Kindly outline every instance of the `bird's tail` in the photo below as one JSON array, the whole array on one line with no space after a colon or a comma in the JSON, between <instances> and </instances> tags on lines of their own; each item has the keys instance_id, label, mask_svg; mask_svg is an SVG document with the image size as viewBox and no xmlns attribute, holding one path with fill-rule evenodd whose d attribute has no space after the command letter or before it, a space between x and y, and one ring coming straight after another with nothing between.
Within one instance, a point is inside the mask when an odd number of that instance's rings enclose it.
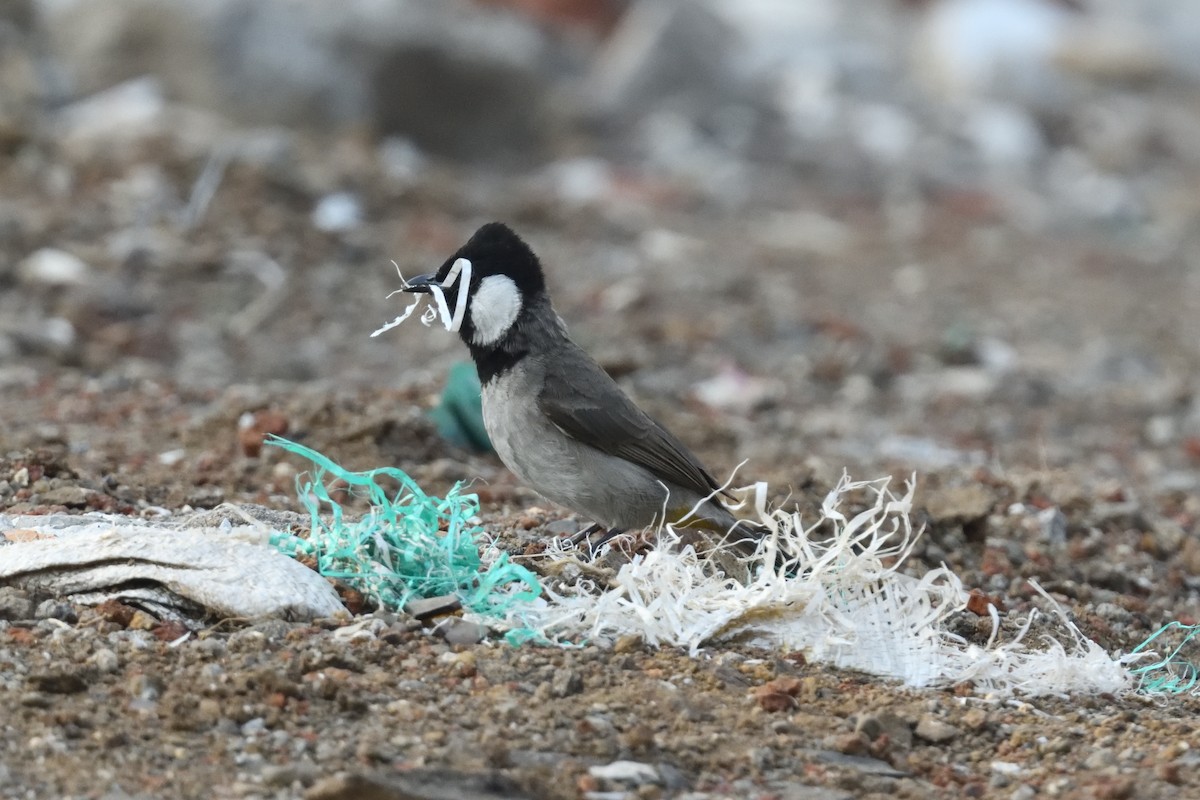
<instances>
[{"instance_id":1,"label":"bird's tail","mask_svg":"<svg viewBox=\"0 0 1200 800\"><path fill-rule=\"evenodd\" d=\"M684 535L684 540L690 542L689 531L702 532L711 546L725 547L732 546L740 556L751 556L758 550L759 544L763 539L771 534L771 528L761 523L749 520L739 520L725 512L726 519L715 519L710 516L694 517L679 525L674 529L679 533Z\"/></svg>"},{"instance_id":2,"label":"bird's tail","mask_svg":"<svg viewBox=\"0 0 1200 800\"><path fill-rule=\"evenodd\" d=\"M752 555L758 550L760 542L772 533L769 527L761 523L749 520L739 520L728 530L728 541L736 547L738 551L745 555Z\"/></svg>"}]
</instances>

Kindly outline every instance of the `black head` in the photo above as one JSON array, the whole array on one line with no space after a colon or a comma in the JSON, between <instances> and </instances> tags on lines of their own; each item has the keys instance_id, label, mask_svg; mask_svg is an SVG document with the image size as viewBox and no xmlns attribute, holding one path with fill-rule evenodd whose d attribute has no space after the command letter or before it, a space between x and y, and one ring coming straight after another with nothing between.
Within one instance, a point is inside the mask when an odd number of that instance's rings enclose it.
<instances>
[{"instance_id":1,"label":"black head","mask_svg":"<svg viewBox=\"0 0 1200 800\"><path fill-rule=\"evenodd\" d=\"M456 263L462 258L471 263L471 270L466 307L460 332L465 341L478 346L490 346L502 339L515 323L521 312L531 300L545 293L545 281L539 261L530 248L507 226L496 221L483 226L433 274L419 276L409 281L406 292L429 293L431 286L441 286L450 312L454 311L463 282L461 275L448 287L444 285Z\"/></svg>"},{"instance_id":2,"label":"black head","mask_svg":"<svg viewBox=\"0 0 1200 800\"><path fill-rule=\"evenodd\" d=\"M438 271L438 279L443 279L457 258L469 259L473 265L473 278L481 278L490 275L505 275L513 281L524 295L530 296L545 290L545 282L540 263L531 249L516 233L503 223L491 222L480 227L472 236Z\"/></svg>"}]
</instances>

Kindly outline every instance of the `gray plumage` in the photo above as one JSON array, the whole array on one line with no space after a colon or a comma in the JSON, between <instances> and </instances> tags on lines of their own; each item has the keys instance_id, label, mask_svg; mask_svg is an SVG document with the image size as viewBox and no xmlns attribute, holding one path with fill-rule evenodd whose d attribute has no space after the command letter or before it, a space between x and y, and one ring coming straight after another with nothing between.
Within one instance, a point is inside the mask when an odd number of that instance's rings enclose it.
<instances>
[{"instance_id":1,"label":"gray plumage","mask_svg":"<svg viewBox=\"0 0 1200 800\"><path fill-rule=\"evenodd\" d=\"M690 524L724 535L736 526L740 534L754 534L755 525L739 521L719 502L719 484L680 440L636 406L603 369L568 337L566 328L553 309L537 257L511 230L497 222L484 226L434 274L410 281L407 291L425 292L447 280L455 261L465 259L472 263L467 308L460 330L481 375L484 424L500 458L524 482L550 500L568 508L609 529L640 529L666 521L672 523L701 503ZM453 308L463 282L444 289L448 306Z\"/></svg>"},{"instance_id":2,"label":"gray plumage","mask_svg":"<svg viewBox=\"0 0 1200 800\"><path fill-rule=\"evenodd\" d=\"M572 509L607 528L637 529L661 522L665 511L673 521L720 488L716 482L684 444L635 405L605 371L568 337L545 299L545 308L536 310L514 336L530 354L483 387L484 422L495 449L507 466L523 481L551 501ZM714 527L728 531L737 521L716 499L708 501L697 512Z\"/></svg>"}]
</instances>

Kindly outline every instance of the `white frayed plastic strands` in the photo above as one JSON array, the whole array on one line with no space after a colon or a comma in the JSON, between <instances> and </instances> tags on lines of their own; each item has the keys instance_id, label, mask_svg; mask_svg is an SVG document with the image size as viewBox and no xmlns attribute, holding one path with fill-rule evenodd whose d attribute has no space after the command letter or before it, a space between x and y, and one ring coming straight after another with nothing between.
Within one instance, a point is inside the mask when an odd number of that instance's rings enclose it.
<instances>
[{"instance_id":1,"label":"white frayed plastic strands","mask_svg":"<svg viewBox=\"0 0 1200 800\"><path fill-rule=\"evenodd\" d=\"M452 318L446 327L448 331L456 332L460 330L466 307L469 292L472 269L472 264L468 259L459 258L454 263L443 285L448 288L454 284L455 280L461 277L462 285L457 294L456 307ZM439 298L439 306L443 311L443 321L445 306L444 296L439 287L433 287Z\"/></svg>"},{"instance_id":2,"label":"white frayed plastic strands","mask_svg":"<svg viewBox=\"0 0 1200 800\"><path fill-rule=\"evenodd\" d=\"M407 307L403 313L374 331L370 335L371 339L387 331L398 326L408 318L422 302L422 298L419 297ZM385 299L389 299L393 296L404 291L408 284L398 263L393 260L392 263L401 281L402 288L393 291L388 294Z\"/></svg>"},{"instance_id":3,"label":"white frayed plastic strands","mask_svg":"<svg viewBox=\"0 0 1200 800\"><path fill-rule=\"evenodd\" d=\"M1053 695L1109 693L1120 694L1134 689L1136 682L1126 666L1138 656L1112 657L1095 642L1087 638L1070 619L1060 605L1033 579L1028 582L1051 607L1050 619L1055 620L1058 638L1045 633L1040 637L1042 649L1035 649L1024 642L1035 622L1046 615L1034 608L1016 636L1007 642L986 648L970 647L962 651L962 667L959 680L973 682L978 689L1001 695L1011 694L1014 690L1033 695Z\"/></svg>"},{"instance_id":4,"label":"white frayed plastic strands","mask_svg":"<svg viewBox=\"0 0 1200 800\"><path fill-rule=\"evenodd\" d=\"M373 338L389 330L398 326L406 320L415 310L423 302L423 298L419 298L408 306L403 313L374 331L369 335Z\"/></svg>"},{"instance_id":5,"label":"white frayed plastic strands","mask_svg":"<svg viewBox=\"0 0 1200 800\"><path fill-rule=\"evenodd\" d=\"M427 326L440 319L446 330L453 332L459 332L465 314L472 271L472 264L468 259L460 258L455 261L441 285L432 284L428 287L437 306L428 306L419 319ZM423 297L418 297L403 313L369 334L373 338L398 326L411 316L418 307L427 300ZM458 292L454 311L451 315L443 290L453 286L461 278L463 288ZM403 287L388 294L388 298L408 288L407 281L400 275Z\"/></svg>"},{"instance_id":6,"label":"white frayed plastic strands","mask_svg":"<svg viewBox=\"0 0 1200 800\"><path fill-rule=\"evenodd\" d=\"M734 639L776 649L804 651L812 660L896 679L913 686L946 685L971 680L980 691L1002 695L1018 691L1033 695L1128 690L1132 682L1126 670L1061 616L1068 644L1050 639L1035 651L1020 633L1013 641L984 648L971 645L947 630L948 618L965 607L968 596L959 579L944 566L916 578L897 571L920 536L910 523L914 485L911 480L901 496L891 493L888 480L853 482L845 477L823 502L820 520L805 528L796 513L766 512L766 487L756 486L753 498L762 522L772 530L747 561L750 578L742 584L721 574L713 559L699 556L669 527L661 531L657 548L621 567L611 588L597 596L588 580L546 589L546 599L511 609L508 622L515 627L531 628L550 638L579 639L637 634L653 645L682 646L695 654L703 645ZM848 518L842 510L848 495L864 491L874 496L868 509Z\"/></svg>"}]
</instances>

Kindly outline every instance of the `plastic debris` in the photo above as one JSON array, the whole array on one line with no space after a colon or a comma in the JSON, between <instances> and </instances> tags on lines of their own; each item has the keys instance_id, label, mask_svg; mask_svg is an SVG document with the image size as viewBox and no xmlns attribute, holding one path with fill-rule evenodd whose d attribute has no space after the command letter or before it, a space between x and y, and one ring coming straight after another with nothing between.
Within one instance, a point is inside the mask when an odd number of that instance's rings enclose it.
<instances>
[{"instance_id":1,"label":"plastic debris","mask_svg":"<svg viewBox=\"0 0 1200 800\"><path fill-rule=\"evenodd\" d=\"M74 149L85 152L98 147L127 143L141 137L151 135L162 128L167 109L166 93L162 82L158 77L142 76L121 83L74 102L58 110L55 115L53 124L63 139Z\"/></svg>"},{"instance_id":2,"label":"plastic debris","mask_svg":"<svg viewBox=\"0 0 1200 800\"><path fill-rule=\"evenodd\" d=\"M317 451L279 437L271 437L265 442L306 458L317 467L312 477L297 476L297 488L312 520L309 538L283 534L273 535L271 543L287 555L307 555L316 559L318 573L354 588L386 608L401 609L410 598L457 594L466 609L488 616L503 616L516 606L534 601L542 590L535 575L523 567L509 563L507 554L490 549L482 558L479 549L478 501L475 495L462 493L458 484L443 498L427 495L405 472L395 468L380 468L362 472L348 471ZM348 519L340 504L333 499L323 481L328 477L341 482L353 494L366 495L371 509L359 520ZM380 480L398 483L398 489L387 490ZM322 519L321 510L327 509L330 517Z\"/></svg>"},{"instance_id":3,"label":"plastic debris","mask_svg":"<svg viewBox=\"0 0 1200 800\"><path fill-rule=\"evenodd\" d=\"M13 517L0 516L0 530L13 529L36 532L39 537L6 545L0 563L0 583L24 589L39 597L64 597L86 606L114 599L147 609L161 617L195 620L205 617L274 617L302 620L346 614L330 583L303 565L261 545L262 531L253 525L221 528L175 528L109 515L48 515Z\"/></svg>"},{"instance_id":4,"label":"plastic debris","mask_svg":"<svg viewBox=\"0 0 1200 800\"><path fill-rule=\"evenodd\" d=\"M470 260L461 257L454 262L445 279L439 284L429 284L429 295L420 295L405 309L403 313L374 331L369 335L373 338L401 324L420 306L431 297L435 304L427 305L420 318L422 324L429 326L435 321L440 321L447 331L457 332L460 328L465 312L468 293L464 291L458 291L455 310L451 315L443 290L451 288L461 277L463 286L470 286L472 267ZM400 273L402 288L389 293L388 297L406 290L409 284Z\"/></svg>"},{"instance_id":5,"label":"plastic debris","mask_svg":"<svg viewBox=\"0 0 1200 800\"><path fill-rule=\"evenodd\" d=\"M319 230L332 233L341 233L360 227L363 221L361 202L355 193L342 191L326 195L319 200L314 208L311 216L313 225Z\"/></svg>"},{"instance_id":6,"label":"plastic debris","mask_svg":"<svg viewBox=\"0 0 1200 800\"><path fill-rule=\"evenodd\" d=\"M711 377L692 386L692 394L701 403L711 409L745 415L784 395L784 383L777 379L753 376L732 363L726 363Z\"/></svg>"},{"instance_id":7,"label":"plastic debris","mask_svg":"<svg viewBox=\"0 0 1200 800\"><path fill-rule=\"evenodd\" d=\"M1174 621L1165 625L1131 651L1131 656L1157 654L1149 648L1160 636L1177 631L1183 632L1183 637L1169 652L1152 662L1133 669L1132 673L1138 680L1138 692L1151 695L1166 694L1178 695L1188 693L1200 696L1200 669L1195 660L1190 660L1181 655L1190 646L1195 653L1200 654L1200 624L1189 625Z\"/></svg>"},{"instance_id":8,"label":"plastic debris","mask_svg":"<svg viewBox=\"0 0 1200 800\"><path fill-rule=\"evenodd\" d=\"M86 282L91 271L89 265L75 255L62 250L51 248L42 248L31 254L18 265L17 274L24 283L47 285L60 287L81 285Z\"/></svg>"},{"instance_id":9,"label":"plastic debris","mask_svg":"<svg viewBox=\"0 0 1200 800\"><path fill-rule=\"evenodd\" d=\"M669 527L660 532L659 546L622 567L609 590L601 592L585 578L557 587L545 586L546 598L510 609L509 624L559 640L587 637L614 638L628 634L640 635L648 644L687 647L693 654L706 645L736 640L774 649L802 650L810 660L897 679L913 686L946 685L969 681L980 691L1003 695L1019 690L1030 695L1082 692L1123 692L1133 683L1123 664L1081 634L1061 611L1057 614L1066 644L1050 638L1037 650L1023 641L1038 611L1012 641L979 647L950 632L948 619L965 607L968 596L959 579L945 566L916 577L899 572L919 535L910 524L914 483L902 494L893 494L887 480L854 482L845 477L824 501L819 520L805 527L796 513L765 510L766 485L755 486L754 501L760 518L773 532L746 561L750 578L743 583L726 576L717 565L722 559L700 556ZM865 492L874 498L867 509L850 517L843 512L849 496Z\"/></svg>"},{"instance_id":10,"label":"plastic debris","mask_svg":"<svg viewBox=\"0 0 1200 800\"><path fill-rule=\"evenodd\" d=\"M619 760L603 765L596 765L588 768L588 774L602 781L635 786L646 784L652 784L661 782L658 769L654 765L630 760Z\"/></svg>"},{"instance_id":11,"label":"plastic debris","mask_svg":"<svg viewBox=\"0 0 1200 800\"><path fill-rule=\"evenodd\" d=\"M441 397L440 404L429 413L440 435L452 444L482 452L488 452L493 449L483 421L482 411L481 386L476 369L472 363L460 362L450 367L446 385Z\"/></svg>"},{"instance_id":12,"label":"plastic debris","mask_svg":"<svg viewBox=\"0 0 1200 800\"><path fill-rule=\"evenodd\" d=\"M481 387L474 365L464 362L451 367L440 404L430 413L440 434L453 444L488 453L493 449L482 419ZM432 299L420 316L420 321L427 326L438 320L449 331L458 331L465 313L467 293L459 291L453 315L449 310L443 290L451 287L460 279L465 287L470 283L472 267L470 260L460 258L455 261L442 284L430 286L430 295L419 296L401 314L372 333L370 337L375 337L403 323L424 303ZM391 293L389 297L405 289L409 285L401 273L402 288Z\"/></svg>"}]
</instances>

